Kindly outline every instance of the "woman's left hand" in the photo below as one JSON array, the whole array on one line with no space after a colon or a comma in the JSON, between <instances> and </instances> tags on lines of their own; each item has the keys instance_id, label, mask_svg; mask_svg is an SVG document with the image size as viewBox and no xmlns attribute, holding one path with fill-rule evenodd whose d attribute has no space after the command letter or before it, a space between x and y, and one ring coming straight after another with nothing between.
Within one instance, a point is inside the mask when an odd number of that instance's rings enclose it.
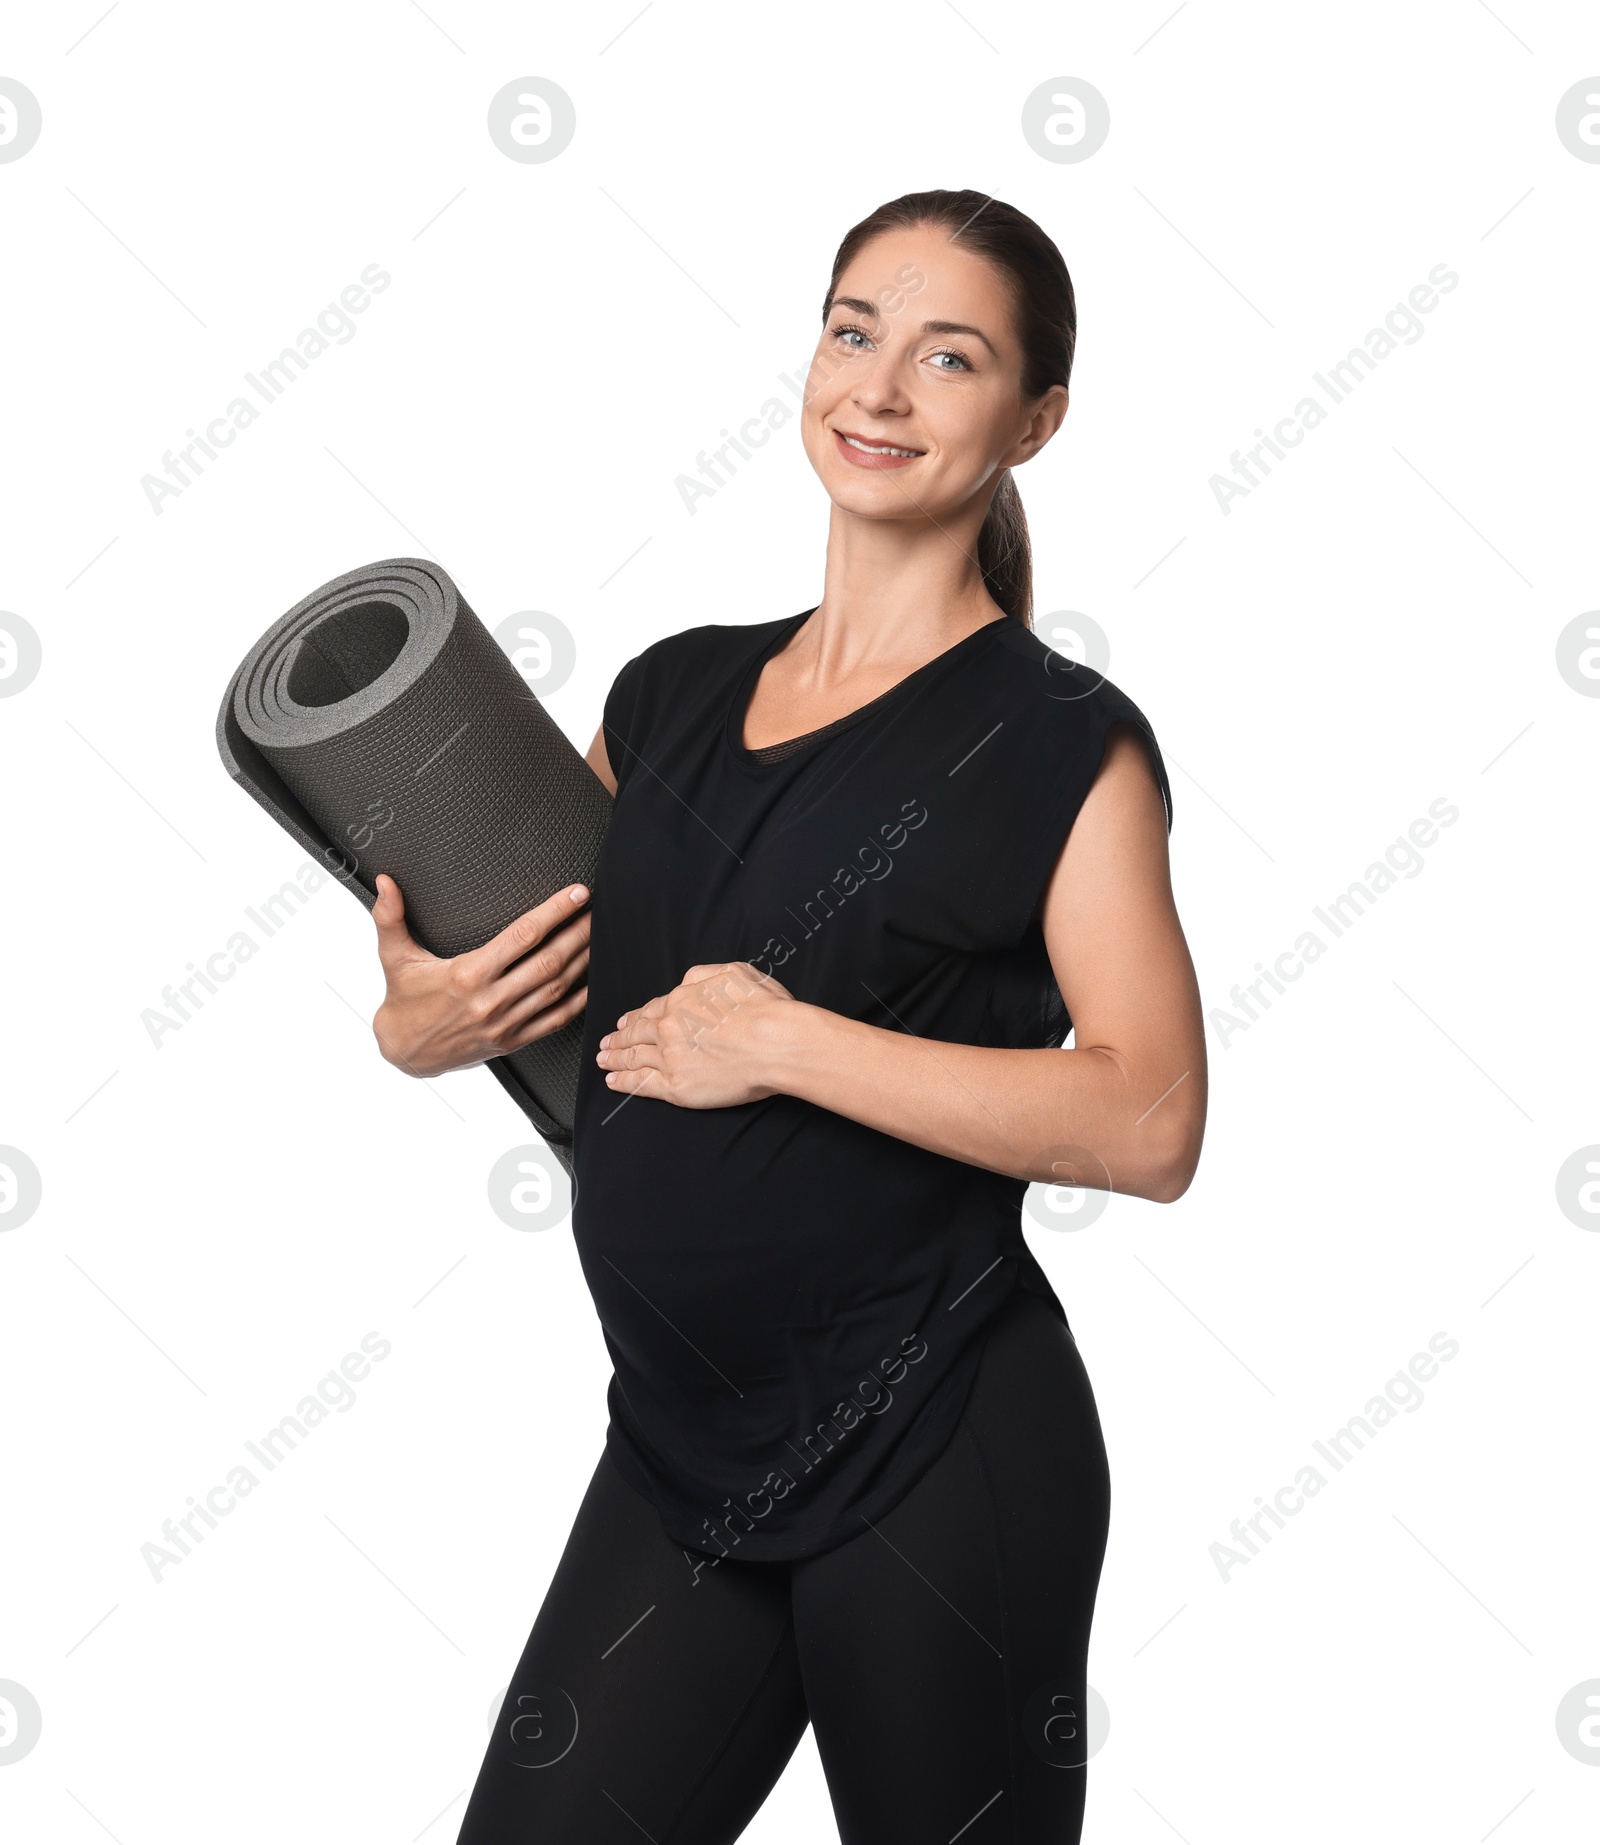
<instances>
[{"instance_id":1,"label":"woman's left hand","mask_svg":"<svg viewBox=\"0 0 1600 1845\"><path fill-rule=\"evenodd\" d=\"M688 1108L718 1108L759 1100L778 1091L770 1076L803 1008L779 982L745 962L692 966L675 989L622 1016L616 1028L601 1038L596 1062L607 1072L606 1084L617 1092L640 1094Z\"/></svg>"}]
</instances>

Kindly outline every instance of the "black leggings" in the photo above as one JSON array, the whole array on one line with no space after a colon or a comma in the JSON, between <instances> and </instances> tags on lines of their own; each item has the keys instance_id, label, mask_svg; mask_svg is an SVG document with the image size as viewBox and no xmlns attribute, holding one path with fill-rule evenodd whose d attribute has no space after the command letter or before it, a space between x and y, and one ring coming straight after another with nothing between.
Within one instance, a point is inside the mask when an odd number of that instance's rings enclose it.
<instances>
[{"instance_id":1,"label":"black leggings","mask_svg":"<svg viewBox=\"0 0 1600 1845\"><path fill-rule=\"evenodd\" d=\"M796 1562L711 1561L683 1550L603 1453L509 1688L458 1836L458 1845L725 1845L740 1837L812 1723L843 1845L1076 1845L1085 1801L1085 1661L1110 1509L1106 1455L1090 1384L1071 1334L1042 1299L1018 1291L995 1318L963 1418L947 1448L889 1514L830 1552Z\"/></svg>"}]
</instances>

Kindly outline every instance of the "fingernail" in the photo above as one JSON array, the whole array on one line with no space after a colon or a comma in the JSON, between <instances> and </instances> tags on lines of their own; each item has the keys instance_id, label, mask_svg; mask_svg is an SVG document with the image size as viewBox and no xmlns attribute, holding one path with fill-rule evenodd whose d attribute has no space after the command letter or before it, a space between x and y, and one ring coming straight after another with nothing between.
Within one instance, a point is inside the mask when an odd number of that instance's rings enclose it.
<instances>
[{"instance_id":1,"label":"fingernail","mask_svg":"<svg viewBox=\"0 0 1600 1845\"><path fill-rule=\"evenodd\" d=\"M609 1045L613 1034L607 1033L599 1042L599 1047L602 1051Z\"/></svg>"},{"instance_id":2,"label":"fingernail","mask_svg":"<svg viewBox=\"0 0 1600 1845\"><path fill-rule=\"evenodd\" d=\"M571 888L568 894L572 902L580 902L588 896L588 890L580 884Z\"/></svg>"},{"instance_id":3,"label":"fingernail","mask_svg":"<svg viewBox=\"0 0 1600 1845\"><path fill-rule=\"evenodd\" d=\"M617 1028L620 1029L625 1025L629 1015L625 1013L617 1019Z\"/></svg>"}]
</instances>

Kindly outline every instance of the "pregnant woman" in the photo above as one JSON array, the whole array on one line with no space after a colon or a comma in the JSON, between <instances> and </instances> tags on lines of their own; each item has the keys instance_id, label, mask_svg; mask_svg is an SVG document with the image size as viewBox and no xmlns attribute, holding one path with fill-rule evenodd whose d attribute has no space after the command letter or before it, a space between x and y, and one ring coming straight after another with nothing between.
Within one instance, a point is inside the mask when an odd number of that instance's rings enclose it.
<instances>
[{"instance_id":1,"label":"pregnant woman","mask_svg":"<svg viewBox=\"0 0 1600 1845\"><path fill-rule=\"evenodd\" d=\"M414 944L392 879L375 912L389 990L374 1025L390 1060L423 1076L509 1052L587 1012L575 1131L575 1241L614 1365L607 1441L507 1695L459 1834L460 1845L722 1845L739 1837L811 1724L844 1845L1068 1845L1079 1838L1085 1797L1087 1647L1110 1510L1107 1463L1093 1395L1061 1302L1024 1240L1019 1212L1028 1182L1068 1183L1170 1202L1187 1188L1198 1160L1207 1088L1199 994L1169 885L1170 787L1150 724L1123 692L1035 637L1027 531L1012 470L1038 453L1064 421L1077 322L1062 255L1032 219L979 193L933 191L887 203L846 235L832 269L800 433L832 506L820 603L799 616L698 626L650 645L618 673L588 759L617 799L593 891L562 891L474 954L439 961Z\"/></svg>"}]
</instances>

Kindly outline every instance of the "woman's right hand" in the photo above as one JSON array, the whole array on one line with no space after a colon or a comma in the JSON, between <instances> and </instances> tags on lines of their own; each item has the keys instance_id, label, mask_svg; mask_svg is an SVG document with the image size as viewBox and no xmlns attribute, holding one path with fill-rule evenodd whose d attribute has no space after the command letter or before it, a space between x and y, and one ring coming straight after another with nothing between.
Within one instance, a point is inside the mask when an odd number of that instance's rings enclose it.
<instances>
[{"instance_id":1,"label":"woman's right hand","mask_svg":"<svg viewBox=\"0 0 1600 1845\"><path fill-rule=\"evenodd\" d=\"M372 1024L383 1057L413 1076L429 1077L506 1055L557 1030L584 1012L590 929L589 912L577 913L590 895L584 886L569 886L516 919L482 947L451 958L436 957L415 941L406 926L403 895L393 879L381 873L377 879L378 899L372 911L387 991Z\"/></svg>"}]
</instances>

